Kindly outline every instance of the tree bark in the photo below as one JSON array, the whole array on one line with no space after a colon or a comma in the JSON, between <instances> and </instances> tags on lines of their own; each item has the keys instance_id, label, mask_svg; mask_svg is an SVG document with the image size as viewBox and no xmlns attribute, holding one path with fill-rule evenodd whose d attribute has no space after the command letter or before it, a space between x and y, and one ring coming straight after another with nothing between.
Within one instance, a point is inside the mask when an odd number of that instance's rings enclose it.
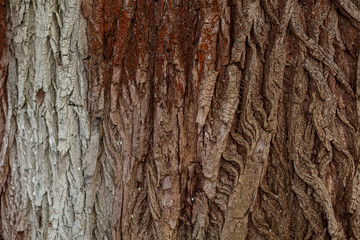
<instances>
[{"instance_id":1,"label":"tree bark","mask_svg":"<svg viewBox=\"0 0 360 240\"><path fill-rule=\"evenodd\" d=\"M192 1L170 0L82 0L0 0L0 194L1 238L9 239L360 239L360 3L355 0L240 0L196 0Z\"/></svg>"}]
</instances>

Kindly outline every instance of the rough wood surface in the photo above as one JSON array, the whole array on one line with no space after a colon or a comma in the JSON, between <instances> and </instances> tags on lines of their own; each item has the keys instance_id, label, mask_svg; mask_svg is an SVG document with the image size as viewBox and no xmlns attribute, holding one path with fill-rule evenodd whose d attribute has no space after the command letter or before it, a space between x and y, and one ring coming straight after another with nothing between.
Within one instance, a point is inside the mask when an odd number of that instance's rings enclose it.
<instances>
[{"instance_id":1,"label":"rough wood surface","mask_svg":"<svg viewBox=\"0 0 360 240\"><path fill-rule=\"evenodd\" d=\"M360 239L360 2L356 0L152 0L0 0L0 196L1 236L5 239L280 239Z\"/></svg>"}]
</instances>

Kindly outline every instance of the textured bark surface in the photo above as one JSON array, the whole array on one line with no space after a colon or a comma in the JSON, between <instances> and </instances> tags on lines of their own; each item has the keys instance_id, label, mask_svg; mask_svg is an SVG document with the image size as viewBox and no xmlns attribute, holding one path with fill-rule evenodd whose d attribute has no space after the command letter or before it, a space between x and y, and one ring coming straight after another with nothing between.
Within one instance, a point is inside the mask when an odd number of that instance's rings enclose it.
<instances>
[{"instance_id":1,"label":"textured bark surface","mask_svg":"<svg viewBox=\"0 0 360 240\"><path fill-rule=\"evenodd\" d=\"M185 1L181 0L36 0L0 0L0 144L1 236L5 239L360 239L360 3L356 0L208 0Z\"/></svg>"},{"instance_id":2,"label":"textured bark surface","mask_svg":"<svg viewBox=\"0 0 360 240\"><path fill-rule=\"evenodd\" d=\"M86 22L80 13L80 2L76 0L72 1L28 1L16 0L8 2L9 33L10 37L9 45L10 55L8 67L7 87L9 98L10 124L8 145L10 173L7 179L6 188L1 197L1 208L2 234L4 239L77 239L86 238L87 212L85 208L85 200L86 194L84 178L84 164L89 141L89 122L87 106L88 85L82 60L87 54Z\"/></svg>"},{"instance_id":3,"label":"textured bark surface","mask_svg":"<svg viewBox=\"0 0 360 240\"><path fill-rule=\"evenodd\" d=\"M6 194L10 193L6 191L6 182L9 175L8 155L8 151L7 146L9 134L8 133L9 126L8 111L7 86L7 71L8 59L7 38L6 34L7 24L7 5L6 1L1 0L0 3L0 206L2 206L4 202ZM1 220L0 224L1 232L4 230L3 225ZM2 212L0 212L0 216L2 216ZM1 233L0 237L2 237Z\"/></svg>"}]
</instances>

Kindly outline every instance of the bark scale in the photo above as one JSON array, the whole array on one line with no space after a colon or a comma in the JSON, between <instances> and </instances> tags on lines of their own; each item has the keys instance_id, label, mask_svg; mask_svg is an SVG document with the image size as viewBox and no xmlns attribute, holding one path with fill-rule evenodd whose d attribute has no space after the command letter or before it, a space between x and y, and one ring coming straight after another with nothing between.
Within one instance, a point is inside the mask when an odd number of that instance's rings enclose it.
<instances>
[{"instance_id":1,"label":"bark scale","mask_svg":"<svg viewBox=\"0 0 360 240\"><path fill-rule=\"evenodd\" d=\"M360 239L360 169L359 165L360 87L360 4L356 1L330 0L308 1L230 0L191 1L101 0L40 0L36 1L10 0L0 2L0 26L7 26L7 32L1 27L0 42L0 98L0 144L1 234L4 239Z\"/></svg>"}]
</instances>

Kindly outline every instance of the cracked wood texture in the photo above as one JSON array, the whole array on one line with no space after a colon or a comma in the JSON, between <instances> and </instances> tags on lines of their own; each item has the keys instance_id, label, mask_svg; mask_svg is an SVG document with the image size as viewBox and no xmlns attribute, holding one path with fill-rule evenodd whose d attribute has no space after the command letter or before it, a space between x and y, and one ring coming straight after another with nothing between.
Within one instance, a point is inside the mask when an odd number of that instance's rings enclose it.
<instances>
[{"instance_id":1,"label":"cracked wood texture","mask_svg":"<svg viewBox=\"0 0 360 240\"><path fill-rule=\"evenodd\" d=\"M360 1L354 0L84 0L0 0L0 239L227 239L360 239Z\"/></svg>"}]
</instances>

